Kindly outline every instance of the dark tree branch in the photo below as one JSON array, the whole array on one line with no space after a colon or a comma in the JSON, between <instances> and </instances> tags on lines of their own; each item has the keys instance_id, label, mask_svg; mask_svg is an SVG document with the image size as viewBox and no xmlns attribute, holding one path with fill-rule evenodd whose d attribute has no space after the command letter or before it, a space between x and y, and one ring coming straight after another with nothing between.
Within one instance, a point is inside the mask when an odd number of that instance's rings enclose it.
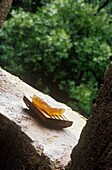
<instances>
[{"instance_id":1,"label":"dark tree branch","mask_svg":"<svg viewBox=\"0 0 112 170\"><path fill-rule=\"evenodd\" d=\"M100 5L97 11L97 13L99 13L101 9L107 6L110 0L106 0L101 6Z\"/></svg>"},{"instance_id":2,"label":"dark tree branch","mask_svg":"<svg viewBox=\"0 0 112 170\"><path fill-rule=\"evenodd\" d=\"M0 29L2 26L3 22L7 15L11 6L13 0L0 0Z\"/></svg>"}]
</instances>

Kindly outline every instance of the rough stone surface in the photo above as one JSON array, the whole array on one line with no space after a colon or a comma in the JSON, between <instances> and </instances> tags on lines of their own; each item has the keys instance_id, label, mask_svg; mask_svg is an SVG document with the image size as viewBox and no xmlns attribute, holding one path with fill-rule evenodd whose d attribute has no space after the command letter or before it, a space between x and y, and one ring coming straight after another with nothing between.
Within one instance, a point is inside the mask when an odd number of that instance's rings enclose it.
<instances>
[{"instance_id":1,"label":"rough stone surface","mask_svg":"<svg viewBox=\"0 0 112 170\"><path fill-rule=\"evenodd\" d=\"M31 139L21 131L20 127L16 125L17 124L11 121L6 117L4 115L0 114L0 170L22 170L24 169L31 170L35 169L36 170L40 161L39 156L34 148L31 144Z\"/></svg>"},{"instance_id":2,"label":"rough stone surface","mask_svg":"<svg viewBox=\"0 0 112 170\"><path fill-rule=\"evenodd\" d=\"M4 20L6 17L8 13L13 0L0 0L0 29L2 25Z\"/></svg>"},{"instance_id":3,"label":"rough stone surface","mask_svg":"<svg viewBox=\"0 0 112 170\"><path fill-rule=\"evenodd\" d=\"M70 170L111 170L112 168L112 63L111 63L104 76L104 81L100 88L99 93L93 108L93 115L88 119L87 123L82 132L81 135L80 139L77 145L73 150L71 157L72 158Z\"/></svg>"},{"instance_id":4,"label":"rough stone surface","mask_svg":"<svg viewBox=\"0 0 112 170\"><path fill-rule=\"evenodd\" d=\"M20 142L17 146L19 145L25 153L23 155L25 161L22 162L25 167L24 163L25 162L30 159L30 151L31 153L31 159L32 165L28 164L26 164L31 167L25 169L32 169L32 166L34 164L35 170L37 165L37 169L42 170L64 170L66 165L67 165L70 160L70 155L73 148L77 143L82 129L86 123L86 120L82 116L65 105L61 103L59 104L61 105L65 108L68 119L73 121L73 125L72 126L62 130L52 129L45 127L41 124L40 124L36 118L32 117L26 109L26 106L23 101L23 96L26 95L30 97L34 94L36 94L42 97L49 98L51 98L54 102L56 101L49 96L44 94L33 88L27 84L23 82L18 78L10 74L2 69L0 69L0 108L1 118L3 115L3 121L4 119L5 121L4 116L7 117L7 121L11 122L15 125L10 125L15 129L16 129L12 135L13 137L10 135L8 137L6 132L5 146L3 147L7 147L7 143L9 138L13 139L10 143L13 143L12 141L17 141L19 133L20 139L21 137ZM10 151L14 154L15 154L18 160L22 159L18 159L18 154L17 149L12 150ZM25 140L27 144L25 144L28 149L25 151L24 146ZM27 160L26 156L29 149L29 155ZM10 162L10 167L11 165L12 160L8 162ZM2 137L2 135L1 134L0 137L0 141ZM15 143L14 145L14 149L16 147ZM0 126L2 126L1 122L0 121ZM12 131L10 130L9 130L9 134ZM21 135L19 132L23 133ZM28 146L31 145L31 148ZM17 133L17 135L16 136L15 133ZM33 159L32 155L34 155ZM3 130L2 133L4 133ZM21 139L24 138L24 140ZM23 142L22 146L21 145Z\"/></svg>"}]
</instances>

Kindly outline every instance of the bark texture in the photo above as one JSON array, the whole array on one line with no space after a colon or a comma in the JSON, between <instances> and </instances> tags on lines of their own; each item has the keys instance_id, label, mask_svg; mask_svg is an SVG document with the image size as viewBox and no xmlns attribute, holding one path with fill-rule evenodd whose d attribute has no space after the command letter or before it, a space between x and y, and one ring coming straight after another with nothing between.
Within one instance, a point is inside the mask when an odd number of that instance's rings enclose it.
<instances>
[{"instance_id":1,"label":"bark texture","mask_svg":"<svg viewBox=\"0 0 112 170\"><path fill-rule=\"evenodd\" d=\"M83 130L81 134L80 139L77 145L73 150L71 156L71 165L70 170L111 170L112 168L112 62L110 65L104 76L104 81L99 91L99 94L93 107L93 114L88 120L86 125Z\"/></svg>"},{"instance_id":2,"label":"bark texture","mask_svg":"<svg viewBox=\"0 0 112 170\"><path fill-rule=\"evenodd\" d=\"M13 0L0 0L0 29L2 25L4 20L6 17L8 13L11 6Z\"/></svg>"}]
</instances>

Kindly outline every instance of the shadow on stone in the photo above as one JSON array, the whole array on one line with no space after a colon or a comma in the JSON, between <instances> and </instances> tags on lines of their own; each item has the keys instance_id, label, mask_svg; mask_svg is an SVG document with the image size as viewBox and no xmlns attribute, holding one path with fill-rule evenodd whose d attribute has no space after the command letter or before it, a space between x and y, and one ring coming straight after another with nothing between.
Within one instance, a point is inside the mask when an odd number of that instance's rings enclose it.
<instances>
[{"instance_id":1,"label":"shadow on stone","mask_svg":"<svg viewBox=\"0 0 112 170\"><path fill-rule=\"evenodd\" d=\"M32 143L31 139L26 136L21 130L18 125L17 125L13 122L1 114L0 115L0 170L22 170L24 169L31 170L35 169L34 170L38 169L38 156L34 148L31 143Z\"/></svg>"}]
</instances>

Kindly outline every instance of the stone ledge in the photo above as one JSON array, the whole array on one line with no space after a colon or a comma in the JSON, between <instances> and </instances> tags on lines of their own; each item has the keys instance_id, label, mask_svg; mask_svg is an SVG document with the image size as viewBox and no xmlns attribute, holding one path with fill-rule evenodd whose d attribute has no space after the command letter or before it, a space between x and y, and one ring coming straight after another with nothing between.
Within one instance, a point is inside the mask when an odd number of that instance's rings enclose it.
<instances>
[{"instance_id":1,"label":"stone ledge","mask_svg":"<svg viewBox=\"0 0 112 170\"><path fill-rule=\"evenodd\" d=\"M41 170L44 166L44 170L48 170L47 166L52 170L63 170L70 160L70 155L74 146L76 145L79 139L82 129L85 125L86 123L86 119L76 112L62 103L60 103L65 109L69 119L73 121L73 125L72 126L62 130L50 129L45 127L25 111L26 106L23 101L23 96L25 95L30 97L34 94L47 98L51 98L51 100L56 101L49 96L44 94L25 83L18 78L14 76L0 68L0 112L5 116L18 125L23 133L28 136L31 140L31 144L34 148L37 153L38 159L43 160L43 166L41 161L38 166L38 169ZM45 169L45 164L47 165Z\"/></svg>"}]
</instances>

